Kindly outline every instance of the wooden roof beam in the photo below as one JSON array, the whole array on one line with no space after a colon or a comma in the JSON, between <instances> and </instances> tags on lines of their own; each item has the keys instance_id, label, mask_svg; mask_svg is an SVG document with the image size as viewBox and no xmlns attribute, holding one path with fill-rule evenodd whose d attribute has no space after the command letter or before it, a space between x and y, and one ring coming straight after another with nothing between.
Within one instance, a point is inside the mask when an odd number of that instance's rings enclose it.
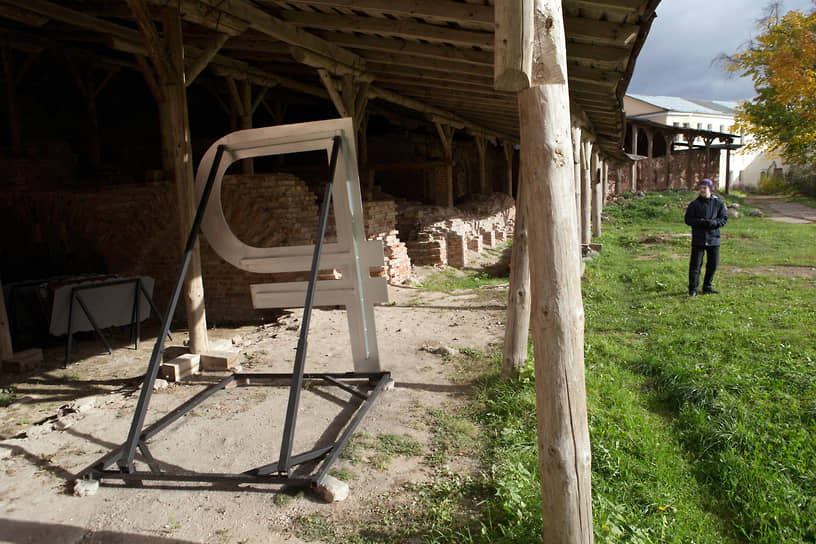
<instances>
[{"instance_id":1,"label":"wooden roof beam","mask_svg":"<svg viewBox=\"0 0 816 544\"><path fill-rule=\"evenodd\" d=\"M363 11L372 11L402 16L423 18L428 17L459 23L474 23L493 24L493 9L489 6L478 4L455 2L448 0L412 0L408 2L394 2L390 0L288 0L287 4L328 7L332 8L339 7Z\"/></svg>"},{"instance_id":2,"label":"wooden roof beam","mask_svg":"<svg viewBox=\"0 0 816 544\"><path fill-rule=\"evenodd\" d=\"M493 67L493 54L488 51L458 48L446 45L422 43L395 38L384 38L364 36L357 36L348 33L338 32L320 31L315 34L339 46L355 49L399 53L413 55L420 57L435 58Z\"/></svg>"},{"instance_id":3,"label":"wooden roof beam","mask_svg":"<svg viewBox=\"0 0 816 544\"><path fill-rule=\"evenodd\" d=\"M624 23L616 23L608 21L595 20L581 17L572 17L568 16L563 18L567 35L573 39L577 36L581 36L585 38L596 42L601 41L609 41L618 45L629 45L637 36L640 30L640 26L634 24Z\"/></svg>"},{"instance_id":4,"label":"wooden roof beam","mask_svg":"<svg viewBox=\"0 0 816 544\"><path fill-rule=\"evenodd\" d=\"M628 48L605 45L596 45L573 43L569 43L567 47L567 57L569 62L578 59L590 62L612 62L619 63L628 61L631 53Z\"/></svg>"},{"instance_id":5,"label":"wooden roof beam","mask_svg":"<svg viewBox=\"0 0 816 544\"><path fill-rule=\"evenodd\" d=\"M366 18L354 16L338 15L328 16L324 14L303 12L289 12L282 13L283 20L296 26L301 27L385 35L395 37L417 39L466 46L473 46L493 49L493 32L480 32L453 28L412 21L385 19L370 17Z\"/></svg>"},{"instance_id":6,"label":"wooden roof beam","mask_svg":"<svg viewBox=\"0 0 816 544\"><path fill-rule=\"evenodd\" d=\"M398 53L387 53L376 51L369 51L362 54L370 68L372 63L383 63L392 66L400 66L441 71L452 73L478 75L488 75L492 74L492 70L487 66L477 66L467 63L427 58L414 56Z\"/></svg>"},{"instance_id":7,"label":"wooden roof beam","mask_svg":"<svg viewBox=\"0 0 816 544\"><path fill-rule=\"evenodd\" d=\"M215 12L223 12L249 23L249 27L270 37L333 59L337 62L362 71L365 69L365 61L357 55L300 29L293 25L274 16L245 0L199 0L199 2ZM153 0L166 2L167 0Z\"/></svg>"}]
</instances>

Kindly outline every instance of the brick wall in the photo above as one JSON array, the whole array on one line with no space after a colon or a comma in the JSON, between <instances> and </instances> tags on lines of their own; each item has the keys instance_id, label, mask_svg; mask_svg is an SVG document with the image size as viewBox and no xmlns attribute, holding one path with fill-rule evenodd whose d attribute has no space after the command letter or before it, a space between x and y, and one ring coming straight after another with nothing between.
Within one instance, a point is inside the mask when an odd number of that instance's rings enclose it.
<instances>
[{"instance_id":1,"label":"brick wall","mask_svg":"<svg viewBox=\"0 0 816 544\"><path fill-rule=\"evenodd\" d=\"M174 185L163 181L95 189L36 190L36 185L22 180L6 191L0 205L0 228L3 253L3 278L32 279L64 273L105 272L126 275L149 275L156 279L155 299L159 308L164 311L180 265L182 245L177 219ZM222 188L222 201L225 218L236 236L249 245L264 247L313 244L317 231L319 202L303 181L289 174L265 174L254 176L225 176ZM242 271L223 261L202 238L200 244L207 315L209 324L258 320L271 312L252 310L249 284L304 279L304 274L254 274ZM398 282L406 280L410 273L410 261L396 229L396 206L393 201L367 202L364 207L367 237L382 239L385 246L383 261L388 279ZM332 220L326 240L337 239ZM36 248L39 252L36 258L31 257ZM183 319L183 309L176 314ZM30 166L36 171L36 162Z\"/></svg>"},{"instance_id":2,"label":"brick wall","mask_svg":"<svg viewBox=\"0 0 816 544\"><path fill-rule=\"evenodd\" d=\"M409 256L413 264L466 266L468 260L467 250L479 253L486 247L491 247L511 236L515 214L514 200L502 193L493 193L489 195L473 195L471 199L456 207L431 206L406 203L400 205L397 224L406 242Z\"/></svg>"}]
</instances>

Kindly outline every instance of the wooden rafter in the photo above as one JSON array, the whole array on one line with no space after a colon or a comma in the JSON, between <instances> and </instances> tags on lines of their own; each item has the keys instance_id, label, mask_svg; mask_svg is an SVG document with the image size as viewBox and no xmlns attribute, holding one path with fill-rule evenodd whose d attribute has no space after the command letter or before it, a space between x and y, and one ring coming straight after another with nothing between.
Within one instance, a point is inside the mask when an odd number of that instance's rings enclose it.
<instances>
[{"instance_id":1,"label":"wooden rafter","mask_svg":"<svg viewBox=\"0 0 816 544\"><path fill-rule=\"evenodd\" d=\"M425 40L435 42L478 47L493 49L493 33L463 30L411 21L386 19L371 17L366 18L353 16L337 16L327 17L321 14L302 12L285 12L281 15L285 21L300 27L358 32L370 34L379 34L387 36Z\"/></svg>"},{"instance_id":2,"label":"wooden rafter","mask_svg":"<svg viewBox=\"0 0 816 544\"><path fill-rule=\"evenodd\" d=\"M493 25L493 9L489 5L454 2L447 0L413 0L406 2L395 2L388 0L289 0L287 4L332 7L341 7L350 8L356 11L371 11L409 17L428 18L433 18L460 23L480 23Z\"/></svg>"}]
</instances>

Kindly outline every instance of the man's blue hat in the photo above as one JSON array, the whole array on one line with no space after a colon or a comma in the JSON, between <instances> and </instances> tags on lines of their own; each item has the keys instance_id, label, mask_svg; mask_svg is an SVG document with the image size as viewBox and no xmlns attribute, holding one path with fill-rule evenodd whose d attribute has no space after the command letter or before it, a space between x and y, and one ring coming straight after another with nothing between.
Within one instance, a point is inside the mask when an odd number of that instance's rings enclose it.
<instances>
[{"instance_id":1,"label":"man's blue hat","mask_svg":"<svg viewBox=\"0 0 816 544\"><path fill-rule=\"evenodd\" d=\"M714 189L712 181L708 179L703 179L699 181L697 185L707 185L713 193Z\"/></svg>"}]
</instances>

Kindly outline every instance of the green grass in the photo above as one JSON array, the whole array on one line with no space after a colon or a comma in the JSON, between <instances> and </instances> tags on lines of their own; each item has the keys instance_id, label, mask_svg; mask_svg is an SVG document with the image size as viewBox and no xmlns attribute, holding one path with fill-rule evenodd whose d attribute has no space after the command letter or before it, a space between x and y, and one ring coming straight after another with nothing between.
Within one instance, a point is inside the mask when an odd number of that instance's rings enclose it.
<instances>
[{"instance_id":1,"label":"green grass","mask_svg":"<svg viewBox=\"0 0 816 544\"><path fill-rule=\"evenodd\" d=\"M715 281L721 296L686 298L689 238L682 214L694 193L652 193L606 209L614 220L604 228L602 256L588 263L583 295L586 316L585 357L589 418L593 459L593 505L596 542L666 542L814 542L816 538L816 351L813 334L816 313L815 278L767 274L767 267L816 267L816 226L783 224L742 214L725 225L720 271ZM536 439L534 382L529 371L516 381L500 380L496 354L485 354L485 364L493 367L477 383L472 416L486 436L480 451L485 474L472 485L485 491L476 513L480 530L459 523L426 538L427 542L539 542L541 531Z\"/></svg>"},{"instance_id":2,"label":"green grass","mask_svg":"<svg viewBox=\"0 0 816 544\"><path fill-rule=\"evenodd\" d=\"M6 407L10 405L15 400L16 396L16 389L13 385L8 387L0 388L0 407Z\"/></svg>"}]
</instances>

